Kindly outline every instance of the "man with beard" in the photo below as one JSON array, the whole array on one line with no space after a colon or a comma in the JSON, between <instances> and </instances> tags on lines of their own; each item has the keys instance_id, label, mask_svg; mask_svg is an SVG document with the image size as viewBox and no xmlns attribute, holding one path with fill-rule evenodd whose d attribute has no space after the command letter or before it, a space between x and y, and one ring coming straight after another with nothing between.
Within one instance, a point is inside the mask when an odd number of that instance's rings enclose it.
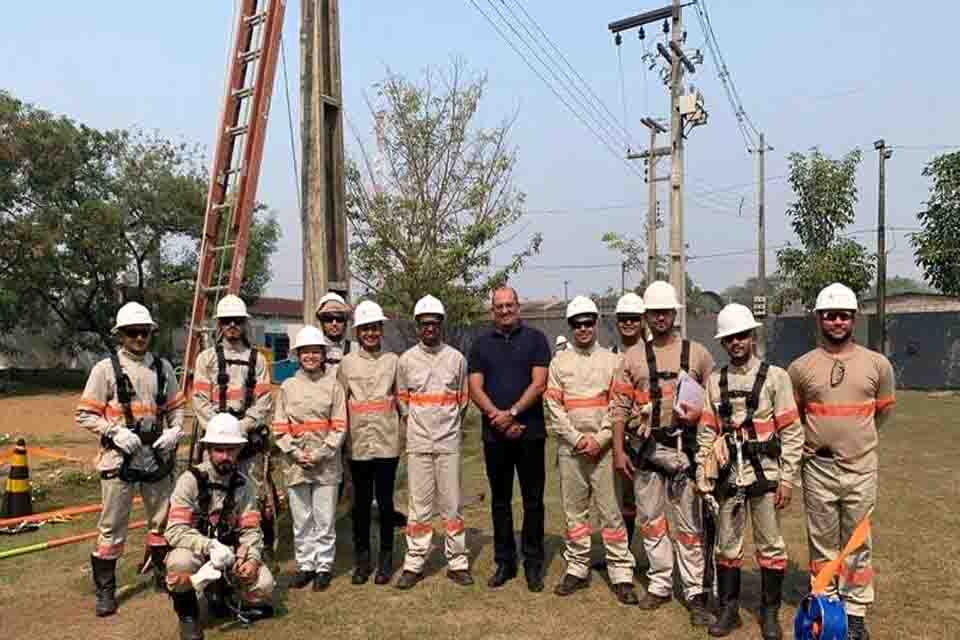
<instances>
[{"instance_id":1,"label":"man with beard","mask_svg":"<svg viewBox=\"0 0 960 640\"><path fill-rule=\"evenodd\" d=\"M264 547L255 487L252 480L240 472L239 453L247 443L247 437L237 418L228 413L219 413L210 419L201 442L207 451L206 460L196 467L191 467L179 477L170 500L169 518L164 535L172 548L167 558L167 586L180 622L181 640L204 640L197 598L192 579L208 561L218 573L208 577L216 580L206 588L208 608L213 615L224 617L229 614L230 588L237 589L240 602L238 609L243 619L250 620L273 616L271 598L274 586L273 576L263 560Z\"/></svg>"},{"instance_id":2,"label":"man with beard","mask_svg":"<svg viewBox=\"0 0 960 640\"><path fill-rule=\"evenodd\" d=\"M676 557L683 592L693 626L705 626L713 622L703 585L704 574L703 527L700 500L693 481L696 432L702 407L681 406L676 413L673 409L679 376L683 371L703 386L713 368L713 359L703 346L675 335L673 328L679 306L674 288L666 282L656 281L644 293L645 318L652 335L651 340L625 353L623 365L614 379L610 404L616 470L634 481L640 531L649 564L647 589L640 601L640 608L651 610L669 602L673 589L673 571ZM671 516L668 528L668 510Z\"/></svg>"},{"instance_id":3,"label":"man with beard","mask_svg":"<svg viewBox=\"0 0 960 640\"><path fill-rule=\"evenodd\" d=\"M780 511L789 506L797 477L803 442L803 434L789 377L784 370L761 361L753 354L756 328L760 327L747 307L734 303L723 308L718 315L716 336L729 356L729 364L710 374L698 438L697 463L697 488L716 509L718 543L716 557L720 610L717 622L707 629L712 637L725 637L742 624L739 614L739 602L744 535L748 511L751 519L754 545L762 579L761 637L765 640L781 640L782 634L778 616L787 561L786 547L780 525Z\"/></svg>"},{"instance_id":4,"label":"man with beard","mask_svg":"<svg viewBox=\"0 0 960 640\"><path fill-rule=\"evenodd\" d=\"M519 321L519 303L516 291L508 286L494 289L491 303L494 329L474 340L469 357L469 384L471 397L483 415L483 433L484 459L492 496L491 507L494 531L494 556L496 571L487 583L490 588L500 587L518 574L512 503L515 469L523 500L523 519L521 543L526 581L531 593L543 590L544 547L545 425L541 396L546 387L547 369L551 358L549 343L542 332Z\"/></svg>"},{"instance_id":5,"label":"man with beard","mask_svg":"<svg viewBox=\"0 0 960 640\"><path fill-rule=\"evenodd\" d=\"M890 419L895 401L895 382L892 366L885 356L856 344L853 335L858 305L855 293L843 284L835 283L823 289L817 297L815 311L822 338L821 345L795 361L789 368L805 430L804 460L802 471L803 495L807 524L811 574L815 575L845 546L859 522L870 514L876 503L878 480L878 432ZM871 537L866 542L850 556L841 575L840 597L845 601L848 618L848 639L865 640L870 637L864 621L867 607L874 601ZM838 595L833 583L827 595Z\"/></svg>"}]
</instances>

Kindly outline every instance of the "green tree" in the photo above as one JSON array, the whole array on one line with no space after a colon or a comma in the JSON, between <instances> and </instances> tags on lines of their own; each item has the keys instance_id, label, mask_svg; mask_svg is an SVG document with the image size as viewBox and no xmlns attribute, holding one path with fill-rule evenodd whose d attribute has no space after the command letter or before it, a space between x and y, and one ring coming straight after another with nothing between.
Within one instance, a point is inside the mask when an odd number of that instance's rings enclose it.
<instances>
[{"instance_id":1,"label":"green tree","mask_svg":"<svg viewBox=\"0 0 960 640\"><path fill-rule=\"evenodd\" d=\"M960 295L960 151L940 155L924 167L922 175L933 180L926 207L917 214L923 229L911 237L916 260L928 282L947 295Z\"/></svg>"},{"instance_id":2,"label":"green tree","mask_svg":"<svg viewBox=\"0 0 960 640\"><path fill-rule=\"evenodd\" d=\"M910 293L935 293L934 289L923 282L915 280L911 278L902 276L887 277L886 284L886 296ZM870 286L870 292L875 292L876 287L875 283Z\"/></svg>"},{"instance_id":3,"label":"green tree","mask_svg":"<svg viewBox=\"0 0 960 640\"><path fill-rule=\"evenodd\" d=\"M110 330L120 300L140 300L154 310L162 327L172 329L186 323L192 298L208 180L197 148L138 131L100 131L48 113L0 91L0 329L48 327L59 347L100 349L111 344ZM244 293L250 300L257 296L269 277L269 261L279 234L277 223L261 209L252 232L253 240Z\"/></svg>"},{"instance_id":4,"label":"green tree","mask_svg":"<svg viewBox=\"0 0 960 640\"><path fill-rule=\"evenodd\" d=\"M875 257L856 241L842 236L842 232L854 219L854 208L858 198L856 183L856 170L862 157L859 150L852 151L839 160L831 159L815 149L807 156L793 152L787 157L790 166L789 179L796 198L788 206L786 213L802 247L788 247L778 251L778 273L785 285L779 305L788 300L800 300L808 309L813 307L817 293L830 282L842 282L858 293L864 292L870 284L874 269Z\"/></svg>"},{"instance_id":5,"label":"green tree","mask_svg":"<svg viewBox=\"0 0 960 640\"><path fill-rule=\"evenodd\" d=\"M507 281L529 257L539 252L542 236L535 232L501 265L493 265L492 253L524 232L513 230L522 217L525 195L514 184L516 153L509 140L512 121L506 120L494 128L481 128L475 121L487 81L485 76L470 75L462 61L454 61L448 69L428 68L417 82L391 72L377 87L377 99L370 105L371 115L384 121L381 158L375 162L359 140L360 158L346 163L346 210L352 234L350 249L351 274L386 308L409 315L417 299L428 293L443 299L451 324L463 323L480 311L491 289Z\"/></svg>"},{"instance_id":6,"label":"green tree","mask_svg":"<svg viewBox=\"0 0 960 640\"><path fill-rule=\"evenodd\" d=\"M749 277L743 284L730 286L724 289L720 294L725 303L734 302L753 308L754 296L760 295L759 283L757 277ZM779 277L772 275L767 278L768 313L778 314L782 312L782 308L776 303L782 300L783 281Z\"/></svg>"}]
</instances>

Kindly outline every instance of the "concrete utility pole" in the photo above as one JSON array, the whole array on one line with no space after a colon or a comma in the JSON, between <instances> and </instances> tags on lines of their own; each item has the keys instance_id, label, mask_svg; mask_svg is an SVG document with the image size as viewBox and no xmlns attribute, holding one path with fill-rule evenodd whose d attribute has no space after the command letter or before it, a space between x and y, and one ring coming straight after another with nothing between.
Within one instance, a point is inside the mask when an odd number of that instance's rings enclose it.
<instances>
[{"instance_id":1,"label":"concrete utility pole","mask_svg":"<svg viewBox=\"0 0 960 640\"><path fill-rule=\"evenodd\" d=\"M564 298L565 302L569 302L568 291L568 285L570 281L569 280L565 280L563 281L564 287Z\"/></svg>"},{"instance_id":2,"label":"concrete utility pole","mask_svg":"<svg viewBox=\"0 0 960 640\"><path fill-rule=\"evenodd\" d=\"M758 229L758 274L757 278L758 292L754 299L754 314L757 320L764 325L757 329L756 351L759 358L764 358L767 350L766 337L767 298L768 294L765 261L766 242L765 233L765 153L773 148L766 145L764 133L760 133L759 137L757 171L757 207Z\"/></svg>"},{"instance_id":3,"label":"concrete utility pole","mask_svg":"<svg viewBox=\"0 0 960 640\"><path fill-rule=\"evenodd\" d=\"M886 302L886 260L885 237L885 168L886 160L892 156L892 150L886 146L884 138L874 142L874 147L879 153L879 175L878 214L877 285L876 289L877 305L877 319L879 327L879 338L875 349L885 355L887 351Z\"/></svg>"},{"instance_id":4,"label":"concrete utility pole","mask_svg":"<svg viewBox=\"0 0 960 640\"><path fill-rule=\"evenodd\" d=\"M343 131L338 0L303 0L301 8L301 133L303 166L302 181L303 287L304 309L303 315L305 324L313 324L316 302L328 289L349 296L346 232Z\"/></svg>"},{"instance_id":5,"label":"concrete utility pole","mask_svg":"<svg viewBox=\"0 0 960 640\"><path fill-rule=\"evenodd\" d=\"M657 242L657 224L658 214L657 191L656 183L667 178L657 176L656 169L658 158L668 155L670 151L669 147L656 148L656 142L657 134L666 132L665 128L652 118L647 117L640 120L650 131L650 141L648 151L644 154L639 154L635 157L645 158L647 162L647 171L645 175L645 180L648 184L647 256L647 270L646 285L649 286L656 278L656 270L658 253ZM628 154L628 159L634 159L633 154Z\"/></svg>"}]
</instances>

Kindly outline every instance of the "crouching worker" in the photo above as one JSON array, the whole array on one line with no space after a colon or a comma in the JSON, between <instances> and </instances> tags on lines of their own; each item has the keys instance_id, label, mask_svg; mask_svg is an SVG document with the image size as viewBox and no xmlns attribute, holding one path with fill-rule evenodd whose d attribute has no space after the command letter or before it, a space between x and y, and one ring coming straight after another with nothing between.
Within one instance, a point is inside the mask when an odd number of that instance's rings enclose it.
<instances>
[{"instance_id":1,"label":"crouching worker","mask_svg":"<svg viewBox=\"0 0 960 640\"><path fill-rule=\"evenodd\" d=\"M294 553L298 568L289 586L293 588L303 588L312 582L314 591L324 591L330 584L335 556L335 525L338 485L342 476L341 449L346 433L346 406L345 393L337 380L335 370L325 364L327 348L331 343L319 329L308 325L298 332L294 346L301 366L295 376L284 381L274 418L273 428L276 444L285 454L284 474L293 522Z\"/></svg>"},{"instance_id":2,"label":"crouching worker","mask_svg":"<svg viewBox=\"0 0 960 640\"><path fill-rule=\"evenodd\" d=\"M222 576L206 588L210 613L224 617L231 610L243 619L250 620L273 616L271 598L274 586L273 576L262 560L264 546L254 481L237 470L240 450L247 444L247 438L237 418L227 413L221 413L211 418L201 442L207 449L207 460L183 473L178 480L171 498L165 537L172 549L167 558L167 583L180 624L180 640L203 640L203 633L199 622L197 597L192 579L207 563Z\"/></svg>"}]
</instances>

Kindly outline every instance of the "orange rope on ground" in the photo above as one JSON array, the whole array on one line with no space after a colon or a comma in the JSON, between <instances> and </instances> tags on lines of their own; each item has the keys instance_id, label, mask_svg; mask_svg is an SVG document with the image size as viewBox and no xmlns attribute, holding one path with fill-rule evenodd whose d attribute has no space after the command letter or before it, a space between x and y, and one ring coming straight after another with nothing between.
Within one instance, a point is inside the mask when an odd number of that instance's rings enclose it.
<instances>
[{"instance_id":1,"label":"orange rope on ground","mask_svg":"<svg viewBox=\"0 0 960 640\"><path fill-rule=\"evenodd\" d=\"M28 456L32 454L45 458L62 460L84 464L88 464L88 461L78 458L73 457L63 453L37 446L28 446L27 451ZM0 463L4 462L13 455L13 446L4 449L0 454Z\"/></svg>"},{"instance_id":2,"label":"orange rope on ground","mask_svg":"<svg viewBox=\"0 0 960 640\"><path fill-rule=\"evenodd\" d=\"M101 512L103 505L99 503L87 505L71 507L42 513L4 519L0 519L0 527L18 524L22 522L33 522L45 520L61 516L70 516L91 513ZM134 498L134 505L140 505L143 499L139 496Z\"/></svg>"}]
</instances>

